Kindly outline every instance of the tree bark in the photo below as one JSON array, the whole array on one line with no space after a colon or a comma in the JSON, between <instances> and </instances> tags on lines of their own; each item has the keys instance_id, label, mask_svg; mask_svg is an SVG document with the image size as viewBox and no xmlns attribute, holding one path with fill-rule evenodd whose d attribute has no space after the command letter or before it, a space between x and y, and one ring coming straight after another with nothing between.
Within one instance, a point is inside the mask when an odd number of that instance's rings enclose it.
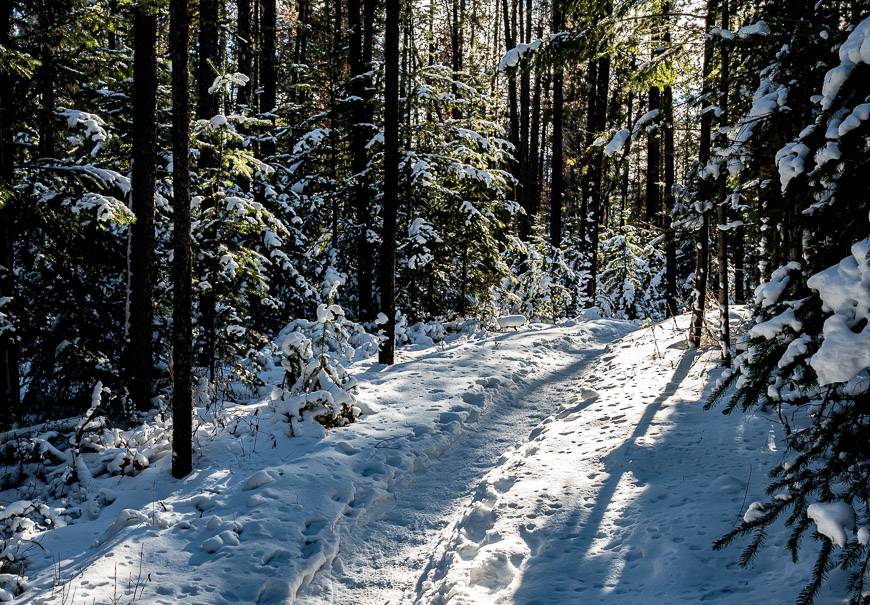
<instances>
[{"instance_id":1,"label":"tree bark","mask_svg":"<svg viewBox=\"0 0 870 605\"><path fill-rule=\"evenodd\" d=\"M661 140L659 127L654 126L648 136L646 177L645 220L652 225L660 225L661 215L661 184ZM648 90L648 111L661 110L661 91L656 85Z\"/></svg>"},{"instance_id":2,"label":"tree bark","mask_svg":"<svg viewBox=\"0 0 870 605\"><path fill-rule=\"evenodd\" d=\"M589 280L587 286L587 294L591 302L595 300L597 289L597 278L598 262L597 255L602 199L603 152L600 147L592 150L589 165L589 174L587 201L587 211L585 235L589 245L588 252ZM596 61L596 71L594 116L592 133L605 131L607 118L607 102L609 94L610 62L610 56L604 56ZM608 11L612 10L612 6L608 4Z\"/></svg>"},{"instance_id":3,"label":"tree bark","mask_svg":"<svg viewBox=\"0 0 870 605\"><path fill-rule=\"evenodd\" d=\"M562 240L562 224L563 163L563 107L564 103L563 92L563 72L561 66L557 64L553 69L553 80L552 120L553 126L552 145L550 208L550 243L555 248L559 248ZM552 8L552 32L558 32L562 30L562 10L560 0L554 0Z\"/></svg>"},{"instance_id":4,"label":"tree bark","mask_svg":"<svg viewBox=\"0 0 870 605\"><path fill-rule=\"evenodd\" d=\"M196 78L197 86L197 95L196 118L207 121L219 112L220 102L219 95L208 93L215 79L220 62L220 46L218 36L219 0L199 0L198 58ZM202 339L202 348L199 352L199 364L208 369L210 379L214 379L216 371L216 332L217 300L214 288L216 284L215 273L215 259L206 253L201 264L201 273L213 287L202 294L200 301L201 311L200 323ZM204 208L214 208L216 201L216 177L213 173L218 166L219 160L211 147L203 147L200 152L199 166L201 175L212 187L205 192ZM216 225L212 221L212 226L206 232L202 243L208 253L214 253L216 249Z\"/></svg>"},{"instance_id":5,"label":"tree bark","mask_svg":"<svg viewBox=\"0 0 870 605\"><path fill-rule=\"evenodd\" d=\"M386 0L385 42L384 55L385 84L384 93L384 166L383 189L383 227L380 266L380 309L388 319L384 326L386 339L381 343L378 362L391 365L394 361L395 329L395 275L396 253L396 215L398 202L399 146L399 28L400 0Z\"/></svg>"},{"instance_id":6,"label":"tree bark","mask_svg":"<svg viewBox=\"0 0 870 605\"><path fill-rule=\"evenodd\" d=\"M261 0L261 21L259 27L261 40L260 45L260 74L259 83L262 90L260 101L260 113L272 115L275 109L277 100L276 89L276 43L277 0ZM260 143L261 156L266 159L273 154L275 150L274 142L267 137Z\"/></svg>"},{"instance_id":7,"label":"tree bark","mask_svg":"<svg viewBox=\"0 0 870 605\"><path fill-rule=\"evenodd\" d=\"M695 279L692 321L690 331L690 343L696 347L700 346L705 321L706 301L709 259L709 210L702 208L701 217L701 224L696 236ZM702 88L701 101L702 109L710 101L711 89L710 77L712 72L713 56L713 41L708 36L705 40L702 68ZM701 171L710 159L712 127L712 112L704 111L701 116L701 128L699 146L699 162ZM709 32L714 27L718 0L708 0L705 21L705 32ZM705 204L709 201L705 198L711 193L704 177L698 178L700 203Z\"/></svg>"},{"instance_id":8,"label":"tree bark","mask_svg":"<svg viewBox=\"0 0 870 605\"><path fill-rule=\"evenodd\" d=\"M188 81L189 59L189 10L187 0L170 0L170 31L169 42L172 61L172 139L173 161L173 300L172 355L173 391L172 399L173 421L173 448L172 473L177 479L186 476L192 469L192 292L189 145L189 98Z\"/></svg>"},{"instance_id":9,"label":"tree bark","mask_svg":"<svg viewBox=\"0 0 870 605\"><path fill-rule=\"evenodd\" d=\"M153 366L153 270L155 205L154 207L157 134L156 108L157 104L157 11L138 4L134 9L134 52L131 204L136 220L132 227L130 255L130 274L129 327L124 366L131 400L136 408L144 411L151 407L151 381Z\"/></svg>"},{"instance_id":10,"label":"tree bark","mask_svg":"<svg viewBox=\"0 0 870 605\"><path fill-rule=\"evenodd\" d=\"M237 71L249 77L249 82L246 86L240 87L238 91L237 102L238 106L250 106L253 87L252 58L251 2L251 0L237 0L237 35L236 39L237 57Z\"/></svg>"},{"instance_id":11,"label":"tree bark","mask_svg":"<svg viewBox=\"0 0 870 605\"><path fill-rule=\"evenodd\" d=\"M718 297L720 317L720 330L721 362L723 366L730 367L731 363L730 342L728 252L728 232L721 227L728 223L728 207L726 183L726 178L723 174L720 179L717 214L718 222L720 226L717 230L718 238ZM721 109L720 124L724 132L729 123L728 113L730 65L730 54L727 41L723 41L721 52L720 81L720 105ZM730 22L729 0L721 0L722 14L722 30L728 30Z\"/></svg>"},{"instance_id":12,"label":"tree bark","mask_svg":"<svg viewBox=\"0 0 870 605\"><path fill-rule=\"evenodd\" d=\"M15 123L17 119L13 97L14 83L13 76L0 68L0 297L14 302L15 290L13 263L13 241L11 213L13 198L15 150L14 143ZM19 382L18 353L14 330L9 327L0 333L0 426L5 428L11 426L18 411L20 392ZM7 48L13 48L12 33L12 0L0 0L0 44ZM13 316L7 302L2 309L9 317L8 322Z\"/></svg>"},{"instance_id":13,"label":"tree bark","mask_svg":"<svg viewBox=\"0 0 870 605\"><path fill-rule=\"evenodd\" d=\"M356 215L357 273L357 317L364 322L373 318L372 284L373 262L372 244L367 240L371 222L370 198L367 180L364 173L368 165L368 152L366 146L368 142L368 111L365 101L368 97L368 78L364 77L367 68L366 63L367 32L371 27L363 24L360 0L348 0L348 25L350 32L348 55L349 73L350 77L349 88L351 95L356 98L352 104L350 138L351 169L354 181L352 196ZM375 0L366 0L366 5L372 5ZM369 11L367 6L365 15L368 19Z\"/></svg>"},{"instance_id":14,"label":"tree bark","mask_svg":"<svg viewBox=\"0 0 870 605\"><path fill-rule=\"evenodd\" d=\"M666 266L665 277L666 299L666 311L669 318L677 314L677 286L676 245L672 214L674 209L675 159L673 93L671 84L667 84L664 89L662 102L663 116L664 146L664 155L663 222L665 229L665 246ZM666 21L663 40L665 46L669 51L671 43L670 22L670 1L665 1L662 6L663 17Z\"/></svg>"}]
</instances>

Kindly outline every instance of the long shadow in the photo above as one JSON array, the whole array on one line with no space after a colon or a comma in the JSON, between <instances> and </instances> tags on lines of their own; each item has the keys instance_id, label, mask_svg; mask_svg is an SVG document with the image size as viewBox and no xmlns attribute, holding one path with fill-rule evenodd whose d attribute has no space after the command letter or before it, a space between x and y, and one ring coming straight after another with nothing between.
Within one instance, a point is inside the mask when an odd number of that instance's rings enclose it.
<instances>
[{"instance_id":1,"label":"long shadow","mask_svg":"<svg viewBox=\"0 0 870 605\"><path fill-rule=\"evenodd\" d=\"M546 533L571 540L570 551L584 557L588 555L595 540L600 537L599 529L624 474L628 469L625 461L630 457L636 439L645 435L653 419L664 403L673 396L686 378L696 359L696 352L688 349L682 356L671 378L658 397L647 405L642 416L631 435L619 446L602 459L608 478L596 493L594 507L590 511L578 507L560 519L560 528L554 532L549 527ZM525 566L524 577L537 577L543 574L563 574L568 569L573 569L575 573L581 570L584 561L578 560L567 566L560 560L559 551L565 547L561 540L551 540L544 545ZM525 604L554 602L537 594L541 583L540 578L532 585L524 581L515 594L515 602ZM589 599L576 594L564 602L590 603Z\"/></svg>"},{"instance_id":2,"label":"long shadow","mask_svg":"<svg viewBox=\"0 0 870 605\"><path fill-rule=\"evenodd\" d=\"M770 420L760 415L736 414L728 416L702 411L696 378L686 379L696 355L687 350L663 391L646 408L631 435L601 461L607 476L586 501L566 502L561 514L538 518L543 523L531 537L532 555L524 564L513 602L519 605L738 605L790 604L809 579L816 547L805 539L799 564L792 564L784 549L788 534L781 526L770 529L767 543L747 571L736 563L745 541L722 551L712 551L712 542L739 521L749 502L765 497L766 472L781 461L782 451L769 445ZM831 581L831 590L816 600L818 605L844 602L843 582ZM664 407L672 407L662 427L654 416ZM682 382L693 392L685 401L676 394ZM714 379L715 373L705 381L708 388Z\"/></svg>"}]
</instances>

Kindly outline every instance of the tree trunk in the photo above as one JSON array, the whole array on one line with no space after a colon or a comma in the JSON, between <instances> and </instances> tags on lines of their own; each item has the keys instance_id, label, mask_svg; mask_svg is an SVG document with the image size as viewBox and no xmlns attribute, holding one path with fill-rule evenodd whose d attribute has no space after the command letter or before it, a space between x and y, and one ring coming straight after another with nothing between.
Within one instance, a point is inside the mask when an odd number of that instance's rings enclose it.
<instances>
[{"instance_id":1,"label":"tree trunk","mask_svg":"<svg viewBox=\"0 0 870 605\"><path fill-rule=\"evenodd\" d=\"M562 240L562 200L563 178L563 107L564 103L563 92L563 72L561 66L557 64L553 68L553 80L552 120L553 126L552 145L550 208L550 243L555 248L559 248ZM562 10L560 0L554 0L552 8L552 32L558 32L562 30Z\"/></svg>"},{"instance_id":2,"label":"tree trunk","mask_svg":"<svg viewBox=\"0 0 870 605\"><path fill-rule=\"evenodd\" d=\"M728 256L728 232L721 227L728 223L728 207L725 175L720 176L719 199L717 213L718 222L720 226L717 230L718 236L718 297L720 316L720 330L721 362L723 366L730 367L731 363L730 342ZM721 109L720 122L723 132L728 125L729 67L730 54L727 41L723 41L721 52L720 85L720 105ZM729 0L721 0L722 12L722 30L728 30L730 22ZM727 142L723 140L723 146Z\"/></svg>"},{"instance_id":3,"label":"tree trunk","mask_svg":"<svg viewBox=\"0 0 870 605\"><path fill-rule=\"evenodd\" d=\"M701 225L696 236L695 279L692 322L690 332L690 343L696 347L700 346L705 319L709 256L709 209L703 208L701 214ZM710 81L713 59L713 41L708 36L705 40L702 68L702 90L701 99L702 109L710 101L711 89ZM712 113L706 110L701 116L701 127L699 147L699 163L702 170L709 160L711 151ZM705 32L709 32L714 27L717 4L717 0L708 0L705 22ZM700 204L706 204L710 189L704 178L699 178Z\"/></svg>"},{"instance_id":4,"label":"tree trunk","mask_svg":"<svg viewBox=\"0 0 870 605\"><path fill-rule=\"evenodd\" d=\"M388 317L384 327L386 338L381 344L379 354L379 363L392 364L394 360L395 330L395 275L396 253L396 217L398 201L399 147L399 95L398 91L399 67L399 30L400 0L386 0L384 64L385 83L384 94L384 166L383 189L383 226L379 281L380 285L380 309Z\"/></svg>"},{"instance_id":5,"label":"tree trunk","mask_svg":"<svg viewBox=\"0 0 870 605\"><path fill-rule=\"evenodd\" d=\"M355 100L352 104L350 138L351 169L354 181L352 193L357 225L357 313L359 321L367 321L373 318L372 288L373 256L372 246L368 239L368 233L371 222L369 193L367 180L363 174L368 165L368 153L366 147L368 142L367 111L365 100L368 96L368 79L363 76L367 68L365 61L366 34L363 25L360 0L348 0L348 25L350 32L348 59L350 80L349 89ZM366 5L373 4L373 0L366 0ZM369 11L366 7L367 18Z\"/></svg>"},{"instance_id":6,"label":"tree trunk","mask_svg":"<svg viewBox=\"0 0 870 605\"><path fill-rule=\"evenodd\" d=\"M186 476L192 469L192 326L191 218L190 209L188 64L189 16L187 0L170 0L170 30L169 43L172 62L172 139L173 161L173 302L172 364L173 384L172 408L173 412L173 446L172 475L178 478Z\"/></svg>"},{"instance_id":7,"label":"tree trunk","mask_svg":"<svg viewBox=\"0 0 870 605\"><path fill-rule=\"evenodd\" d=\"M260 73L259 84L262 89L260 101L260 113L273 115L276 105L276 29L277 11L276 0L261 0L261 21L259 27L261 39L260 48ZM275 150L274 142L267 138L260 143L261 157L267 158L273 154Z\"/></svg>"},{"instance_id":8,"label":"tree trunk","mask_svg":"<svg viewBox=\"0 0 870 605\"><path fill-rule=\"evenodd\" d=\"M132 227L130 259L129 331L124 365L129 387L130 398L137 409L145 411L151 407L151 378L153 367L153 257L154 253L155 181L157 134L156 110L157 100L157 12L138 4L134 9L134 53L131 203L136 220Z\"/></svg>"},{"instance_id":9,"label":"tree trunk","mask_svg":"<svg viewBox=\"0 0 870 605\"><path fill-rule=\"evenodd\" d=\"M218 113L220 105L218 95L208 92L215 79L220 62L220 47L218 38L219 0L199 0L198 58L196 79L197 85L197 95L196 118L203 120L208 120ZM214 380L216 369L216 329L217 301L214 289L216 283L215 274L217 270L216 261L209 253L214 254L216 250L216 225L212 221L212 225L204 235L203 246L206 248L202 263L201 274L214 287L202 293L200 302L201 310L200 324L202 337L202 349L199 353L199 364L208 369L210 379ZM199 166L202 178L213 186L205 192L204 208L214 208L216 201L216 177L213 173L220 161L211 147L203 147L200 151Z\"/></svg>"},{"instance_id":10,"label":"tree trunk","mask_svg":"<svg viewBox=\"0 0 870 605\"><path fill-rule=\"evenodd\" d=\"M601 213L602 197L603 151L600 147L592 150L589 166L587 222L585 232L585 236L588 242L589 268L589 280L587 286L587 293L590 300L594 302L597 289L597 276L598 264L597 253L599 238L599 228ZM596 61L596 73L593 133L598 133L605 130L607 117L607 102L609 94L610 62L610 56L604 56ZM608 17L612 6L608 4Z\"/></svg>"},{"instance_id":11,"label":"tree trunk","mask_svg":"<svg viewBox=\"0 0 870 605\"><path fill-rule=\"evenodd\" d=\"M666 310L669 318L675 316L677 312L677 290L676 286L677 276L675 235L672 223L674 204L673 188L675 183L675 160L673 94L672 86L669 84L664 87L663 96L664 160L663 217L663 222L665 229L665 244L666 266L665 278L666 296ZM670 50L671 41L670 24L670 1L665 1L662 6L663 17L666 21L663 41L666 48Z\"/></svg>"},{"instance_id":12,"label":"tree trunk","mask_svg":"<svg viewBox=\"0 0 870 605\"><path fill-rule=\"evenodd\" d=\"M0 69L0 203L0 286L0 297L7 300L14 300L15 292L13 264L13 239L10 213L13 199L15 149L14 145L15 121L15 105L12 98L14 86L13 76L6 70ZM0 334L0 427L10 427L18 411L20 391L19 386L18 353L13 330L5 329ZM12 37L12 2L8 0L0 0L0 45L9 49L13 48ZM2 309L10 321L13 316L7 302Z\"/></svg>"},{"instance_id":13,"label":"tree trunk","mask_svg":"<svg viewBox=\"0 0 870 605\"><path fill-rule=\"evenodd\" d=\"M661 193L660 184L661 178L660 174L661 168L661 144L660 129L654 126L648 137L646 179L645 216L646 221L652 225L659 225L661 217ZM648 90L648 111L661 110L661 93L658 87L654 86Z\"/></svg>"},{"instance_id":14,"label":"tree trunk","mask_svg":"<svg viewBox=\"0 0 870 605\"><path fill-rule=\"evenodd\" d=\"M237 102L238 106L250 106L253 88L252 57L251 4L251 0L237 0L237 35L236 39L237 67L238 72L248 76L250 81L246 86L240 87L238 91Z\"/></svg>"},{"instance_id":15,"label":"tree trunk","mask_svg":"<svg viewBox=\"0 0 870 605\"><path fill-rule=\"evenodd\" d=\"M510 141L514 147L515 158L510 167L510 171L515 178L519 179L518 162L519 158L518 154L520 147L520 133L516 78L514 72L509 72L506 74L508 85L509 125ZM512 22L508 4L508 0L502 0L502 9L504 20L504 34L506 51L509 51L516 46L516 40L514 34L514 26Z\"/></svg>"}]
</instances>

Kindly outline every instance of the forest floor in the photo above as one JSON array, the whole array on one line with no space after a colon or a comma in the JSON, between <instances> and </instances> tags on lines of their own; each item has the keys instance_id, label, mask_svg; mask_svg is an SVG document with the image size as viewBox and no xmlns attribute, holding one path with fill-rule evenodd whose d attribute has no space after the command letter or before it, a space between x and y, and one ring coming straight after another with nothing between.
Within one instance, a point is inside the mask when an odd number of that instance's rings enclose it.
<instances>
[{"instance_id":1,"label":"forest floor","mask_svg":"<svg viewBox=\"0 0 870 605\"><path fill-rule=\"evenodd\" d=\"M68 603L393 603L608 603L631 605L683 603L752 604L792 602L809 575L811 551L795 566L781 548L788 534L776 528L749 572L738 567L739 547L713 552L712 541L737 523L751 500L763 499L766 471L783 460L775 421L760 414L704 412L701 405L719 372L713 351L694 352L685 344L686 317L641 329L636 323L596 320L533 325L513 333L455 335L441 345L400 349L398 363L388 369L364 360L353 365L367 415L349 427L326 432L311 424L298 437L287 436L286 423L267 401L228 409L225 429L201 436L195 474L179 482L168 476L168 456L134 477L96 479L116 498L96 516L44 533L29 557L29 587L19 602ZM818 604L844 602L825 594ZM279 367L266 377L280 383Z\"/></svg>"}]
</instances>

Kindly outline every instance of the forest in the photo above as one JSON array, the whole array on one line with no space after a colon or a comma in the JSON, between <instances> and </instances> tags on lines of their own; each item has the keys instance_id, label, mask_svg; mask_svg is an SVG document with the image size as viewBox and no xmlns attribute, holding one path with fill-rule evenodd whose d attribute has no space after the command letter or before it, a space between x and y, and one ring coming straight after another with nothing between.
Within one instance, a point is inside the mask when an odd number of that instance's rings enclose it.
<instances>
[{"instance_id":1,"label":"forest","mask_svg":"<svg viewBox=\"0 0 870 605\"><path fill-rule=\"evenodd\" d=\"M644 605L683 603L870 604L870 186L870 0L0 0L0 600L21 603L606 603Z\"/></svg>"}]
</instances>

